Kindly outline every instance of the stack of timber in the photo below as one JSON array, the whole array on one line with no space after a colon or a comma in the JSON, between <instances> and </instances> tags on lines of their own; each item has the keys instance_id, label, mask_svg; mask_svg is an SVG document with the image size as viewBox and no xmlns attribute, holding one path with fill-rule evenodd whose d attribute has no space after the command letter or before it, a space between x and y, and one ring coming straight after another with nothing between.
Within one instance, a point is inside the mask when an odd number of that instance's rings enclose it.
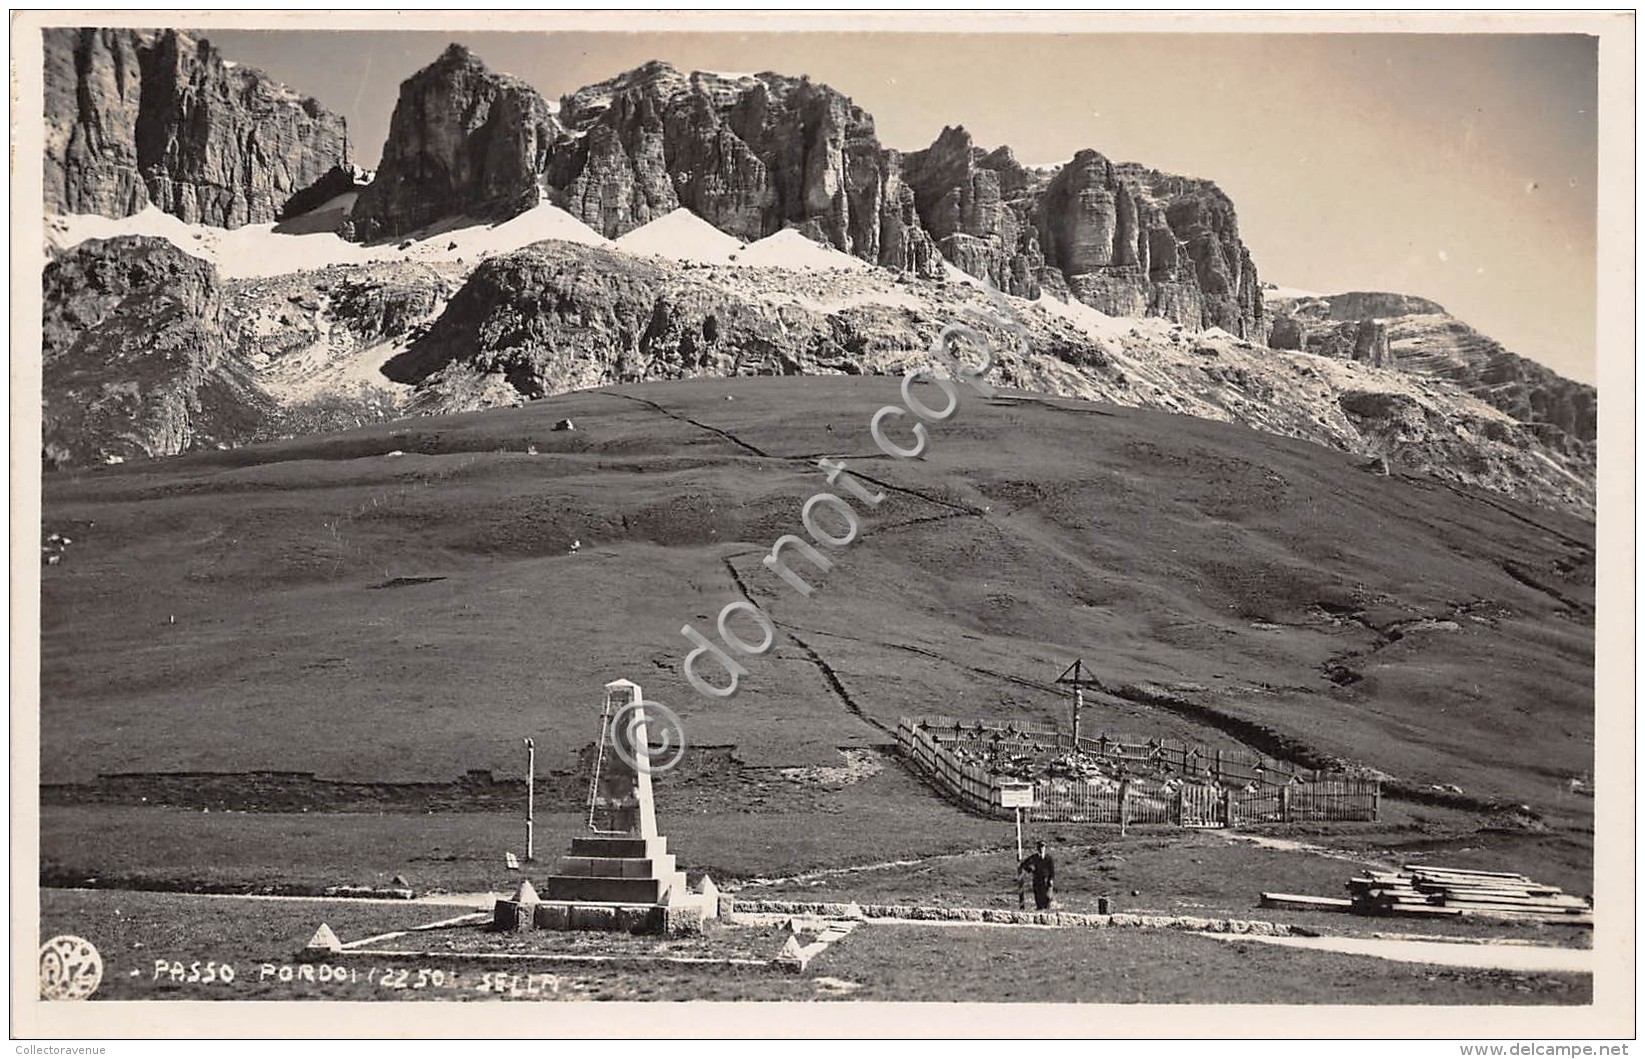
<instances>
[{"instance_id":1,"label":"stack of timber","mask_svg":"<svg viewBox=\"0 0 1645 1059\"><path fill-rule=\"evenodd\" d=\"M1293 894L1263 892L1260 898L1260 906L1264 908L1276 908L1301 911L1354 912L1354 902L1349 899Z\"/></svg>"},{"instance_id":2,"label":"stack of timber","mask_svg":"<svg viewBox=\"0 0 1645 1059\"><path fill-rule=\"evenodd\" d=\"M1347 882L1354 913L1426 917L1465 916L1552 921L1576 925L1592 925L1592 905L1583 898L1563 893L1559 888L1538 884L1521 874L1407 864L1400 873L1370 871Z\"/></svg>"}]
</instances>

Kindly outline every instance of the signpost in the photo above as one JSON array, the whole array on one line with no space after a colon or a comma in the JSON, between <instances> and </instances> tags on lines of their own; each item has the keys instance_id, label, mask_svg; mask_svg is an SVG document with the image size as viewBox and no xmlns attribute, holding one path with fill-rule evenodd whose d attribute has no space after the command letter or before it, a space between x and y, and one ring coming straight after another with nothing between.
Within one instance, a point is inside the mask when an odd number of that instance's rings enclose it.
<instances>
[{"instance_id":1,"label":"signpost","mask_svg":"<svg viewBox=\"0 0 1645 1059\"><path fill-rule=\"evenodd\" d=\"M526 831L525 859L528 863L534 861L534 753L534 741L527 737L524 741L527 751L528 762L526 778L527 788Z\"/></svg>"},{"instance_id":2,"label":"signpost","mask_svg":"<svg viewBox=\"0 0 1645 1059\"><path fill-rule=\"evenodd\" d=\"M1015 809L1018 864L1023 860L1022 825L1022 808L1032 808L1035 804L1035 789L1032 783L1001 783L1000 788L1000 806Z\"/></svg>"}]
</instances>

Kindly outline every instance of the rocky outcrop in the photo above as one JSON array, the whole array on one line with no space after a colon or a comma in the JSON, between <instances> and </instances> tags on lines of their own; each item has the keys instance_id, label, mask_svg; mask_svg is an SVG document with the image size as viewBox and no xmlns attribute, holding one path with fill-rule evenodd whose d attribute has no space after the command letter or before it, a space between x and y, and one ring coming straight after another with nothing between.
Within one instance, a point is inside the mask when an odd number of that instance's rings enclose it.
<instances>
[{"instance_id":1,"label":"rocky outcrop","mask_svg":"<svg viewBox=\"0 0 1645 1059\"><path fill-rule=\"evenodd\" d=\"M1218 326L1241 338L1260 338L1267 333L1256 271L1240 239L1232 205L1214 184L1164 175L1135 165L1116 165L1094 150L1081 151L1052 175L1019 166L1007 146L988 152L976 147L964 128L945 128L931 148L907 156L905 180L916 189L920 218L945 257L968 274L989 279L1008 293L1035 299L1044 288L1058 294L1067 293L1111 316L1157 315L1198 328Z\"/></svg>"},{"instance_id":2,"label":"rocky outcrop","mask_svg":"<svg viewBox=\"0 0 1645 1059\"><path fill-rule=\"evenodd\" d=\"M1286 313L1277 313L1270 317L1269 346L1277 350L1300 351L1306 349L1309 336L1308 323L1300 318Z\"/></svg>"},{"instance_id":3,"label":"rocky outcrop","mask_svg":"<svg viewBox=\"0 0 1645 1059\"><path fill-rule=\"evenodd\" d=\"M774 74L735 78L700 71L687 76L664 63L652 62L563 98L556 110L525 83L489 71L469 53L454 45L438 61L403 84L378 177L362 195L353 215L358 238L402 235L450 213L502 218L537 203L539 193L608 237L616 237L684 206L722 230L750 242L789 226L848 253L889 266L931 273L941 262L920 224L914 191L901 180L896 155L879 145L870 116L828 86Z\"/></svg>"},{"instance_id":4,"label":"rocky outcrop","mask_svg":"<svg viewBox=\"0 0 1645 1059\"><path fill-rule=\"evenodd\" d=\"M1045 256L1040 247L1040 233L1031 216L1048 177L1020 166L1007 146L988 153L976 147L963 127L945 128L931 148L908 155L903 164L903 178L914 191L917 215L945 258L970 275L988 279L1006 293L1037 299Z\"/></svg>"},{"instance_id":5,"label":"rocky outcrop","mask_svg":"<svg viewBox=\"0 0 1645 1059\"><path fill-rule=\"evenodd\" d=\"M935 300L927 309L910 311L919 295L873 272L763 275L761 270L686 267L592 247L545 243L485 262L469 277L429 332L384 367L392 380L418 387L414 407L423 411L454 411L496 403L510 404L571 390L611 384L697 376L855 374L889 370L890 359L927 345L948 320ZM955 284L920 283L933 299L962 299Z\"/></svg>"},{"instance_id":6,"label":"rocky outcrop","mask_svg":"<svg viewBox=\"0 0 1645 1059\"><path fill-rule=\"evenodd\" d=\"M847 252L882 265L929 273L938 256L1021 297L1068 290L1085 303L1113 315L1162 315L1197 327L1220 326L1240 337L1266 337L1257 272L1240 240L1232 204L1215 186L1134 167L1118 169L1094 151L1082 152L1053 176L1019 166L1008 147L984 152L962 127L946 128L930 148L903 156L879 147L871 117L829 87L768 73L736 80L699 72L686 77L664 64L654 63L568 97L560 118L580 137L573 156L549 180L566 208L609 237L683 205L729 233L748 241L790 226Z\"/></svg>"},{"instance_id":7,"label":"rocky outcrop","mask_svg":"<svg viewBox=\"0 0 1645 1059\"><path fill-rule=\"evenodd\" d=\"M227 352L221 291L213 266L157 238L126 237L88 241L47 266L44 273L43 380L44 458L49 468L181 453L196 448L260 437L276 410L254 382L249 369Z\"/></svg>"},{"instance_id":8,"label":"rocky outcrop","mask_svg":"<svg viewBox=\"0 0 1645 1059\"><path fill-rule=\"evenodd\" d=\"M1441 480L1460 481L1508 494L1537 494L1541 503L1560 496L1571 509L1591 511L1594 497L1591 483L1564 490L1555 477L1537 475L1535 464L1555 453L1541 443L1536 430L1503 417L1483 416L1397 390L1348 388L1337 394L1336 404L1362 440L1360 450L1399 468L1417 471ZM1592 482L1593 464L1584 454L1558 452L1557 463L1571 475L1572 482ZM1531 479L1543 479L1531 487Z\"/></svg>"},{"instance_id":9,"label":"rocky outcrop","mask_svg":"<svg viewBox=\"0 0 1645 1059\"><path fill-rule=\"evenodd\" d=\"M467 268L449 263L379 262L353 267L337 266L270 277L231 280L224 285L225 327L233 352L256 372L257 383L280 406L266 433L283 437L346 429L404 415L408 392L381 375L381 363L423 335L467 273Z\"/></svg>"},{"instance_id":10,"label":"rocky outcrop","mask_svg":"<svg viewBox=\"0 0 1645 1059\"><path fill-rule=\"evenodd\" d=\"M1377 367L1392 366L1388 330L1385 324L1376 320L1359 320L1355 326L1352 357L1357 361Z\"/></svg>"},{"instance_id":11,"label":"rocky outcrop","mask_svg":"<svg viewBox=\"0 0 1645 1059\"><path fill-rule=\"evenodd\" d=\"M350 159L345 120L266 77L259 71L225 62L209 42L178 30L48 28L44 30L45 134L44 192L47 211L127 216L151 204L186 221L226 227L275 221L291 195Z\"/></svg>"},{"instance_id":12,"label":"rocky outcrop","mask_svg":"<svg viewBox=\"0 0 1645 1059\"><path fill-rule=\"evenodd\" d=\"M1154 265L1151 252L1163 242L1155 237L1163 216L1155 203L1143 199L1135 185L1120 180L1112 163L1094 150L1084 150L1058 170L1036 207L1035 220L1041 231L1048 265L1060 271L1069 291L1086 304L1114 317L1147 315L1152 300L1167 318L1199 324L1203 312L1197 298L1173 295L1154 301L1150 296ZM1161 262L1161 274L1175 279L1179 260ZM1178 246L1166 231L1170 255Z\"/></svg>"},{"instance_id":13,"label":"rocky outcrop","mask_svg":"<svg viewBox=\"0 0 1645 1059\"><path fill-rule=\"evenodd\" d=\"M913 194L897 173L896 155L880 145L871 116L829 86L771 73L735 77L700 71L687 76L664 63L654 62L566 97L560 116L573 138L556 156L547 178L555 202L610 238L683 206L745 242L790 227L865 261L927 271L937 264L912 203Z\"/></svg>"},{"instance_id":14,"label":"rocky outcrop","mask_svg":"<svg viewBox=\"0 0 1645 1059\"><path fill-rule=\"evenodd\" d=\"M1297 349L1325 356L1356 361L1378 367L1393 367L1387 325L1377 319L1362 319L1316 324L1311 328L1294 317L1286 316L1282 325L1276 317L1275 330L1280 333L1279 345L1270 335L1270 344L1277 348ZM1290 346L1282 343L1296 342Z\"/></svg>"},{"instance_id":15,"label":"rocky outcrop","mask_svg":"<svg viewBox=\"0 0 1645 1059\"><path fill-rule=\"evenodd\" d=\"M1565 449L1591 451L1597 436L1597 389L1563 377L1545 367L1513 353L1461 321L1446 315L1391 317L1387 324L1393 357L1402 370L1445 379L1535 429L1544 442Z\"/></svg>"},{"instance_id":16,"label":"rocky outcrop","mask_svg":"<svg viewBox=\"0 0 1645 1059\"><path fill-rule=\"evenodd\" d=\"M733 293L688 269L600 249L562 244L544 244L488 261L476 269L427 334L384 366L390 380L420 387L419 411L448 411L519 401L593 386L705 375L862 373L877 352L907 348L909 333L900 313L878 305L835 314Z\"/></svg>"},{"instance_id":17,"label":"rocky outcrop","mask_svg":"<svg viewBox=\"0 0 1645 1059\"><path fill-rule=\"evenodd\" d=\"M468 216L477 219L503 219L529 208L538 202L538 176L548 165L550 147L563 132L540 93L521 80L491 71L465 48L454 43L432 64L402 83L376 179L362 192L352 215L355 236L364 241L403 235L447 216Z\"/></svg>"},{"instance_id":18,"label":"rocky outcrop","mask_svg":"<svg viewBox=\"0 0 1645 1059\"><path fill-rule=\"evenodd\" d=\"M224 300L228 308L224 326L236 350L252 365L269 368L272 376L319 373L368 346L398 340L426 329L458 284L437 270L384 263L353 268L339 267L266 279L236 281L225 285Z\"/></svg>"},{"instance_id":19,"label":"rocky outcrop","mask_svg":"<svg viewBox=\"0 0 1645 1059\"><path fill-rule=\"evenodd\" d=\"M1364 292L1356 291L1333 295L1323 300L1328 319L1340 321L1352 321L1370 318L1416 315L1437 315L1446 313L1445 309L1433 301L1412 295L1384 292Z\"/></svg>"},{"instance_id":20,"label":"rocky outcrop","mask_svg":"<svg viewBox=\"0 0 1645 1059\"><path fill-rule=\"evenodd\" d=\"M556 157L548 179L554 190L554 201L607 237L615 237L679 208L680 202L667 160L668 125L676 142L689 133L693 115L673 113L672 103L686 94L686 80L667 64L650 63L612 80L584 88L563 101L561 115L577 133L576 142ZM703 145L690 153L717 171L703 177L712 184L724 209L704 218L717 225L729 224L734 233L751 214L757 224L768 191L763 170L742 145L730 141Z\"/></svg>"},{"instance_id":21,"label":"rocky outcrop","mask_svg":"<svg viewBox=\"0 0 1645 1059\"><path fill-rule=\"evenodd\" d=\"M142 87L141 64L136 50L141 37L131 31L48 28L43 31L45 160L44 167L44 200L47 211L125 216L139 211L149 203L149 193L141 173L136 139Z\"/></svg>"},{"instance_id":22,"label":"rocky outcrop","mask_svg":"<svg viewBox=\"0 0 1645 1059\"><path fill-rule=\"evenodd\" d=\"M1143 199L1163 212L1163 220L1151 210L1143 211L1139 222L1149 235L1149 276L1155 287L1151 309L1158 315L1194 322L1191 306L1198 301L1200 326L1219 327L1239 337L1260 343L1266 341L1268 321L1257 269L1241 239L1235 208L1228 196L1212 181L1166 174L1133 164L1117 165L1118 175L1142 188ZM1187 306L1186 315L1171 311L1179 302Z\"/></svg>"},{"instance_id":23,"label":"rocky outcrop","mask_svg":"<svg viewBox=\"0 0 1645 1059\"><path fill-rule=\"evenodd\" d=\"M921 276L939 275L942 259L941 252L922 225L917 203L917 193L902 177L900 155L895 151L887 151L887 177L879 220L879 265Z\"/></svg>"},{"instance_id":24,"label":"rocky outcrop","mask_svg":"<svg viewBox=\"0 0 1645 1059\"><path fill-rule=\"evenodd\" d=\"M1594 387L1567 379L1508 350L1449 314L1439 304L1416 296L1379 292L1352 292L1285 302L1276 314L1271 343L1277 348L1299 348L1447 381L1504 412L1530 429L1544 444L1590 461L1597 428L1597 395ZM1298 333L1304 336L1301 346L1288 345Z\"/></svg>"}]
</instances>

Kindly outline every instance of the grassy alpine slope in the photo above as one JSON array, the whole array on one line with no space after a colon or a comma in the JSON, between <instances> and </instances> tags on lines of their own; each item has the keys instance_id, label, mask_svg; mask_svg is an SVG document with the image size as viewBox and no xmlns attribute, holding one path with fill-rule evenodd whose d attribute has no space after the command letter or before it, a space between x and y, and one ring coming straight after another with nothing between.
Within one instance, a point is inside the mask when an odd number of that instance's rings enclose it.
<instances>
[{"instance_id":1,"label":"grassy alpine slope","mask_svg":"<svg viewBox=\"0 0 1645 1059\"><path fill-rule=\"evenodd\" d=\"M576 393L505 410L409 421L246 449L48 476L44 528L73 538L60 565L42 567L42 777L45 800L195 807L182 776L162 795L96 784L104 773L306 772L325 782L453 784L468 770L520 771L522 736L536 738L540 771L561 774L538 808L576 809L580 755L596 735L600 685L625 675L680 713L693 746L718 749L717 765L666 777L659 790L734 828L751 813L793 813L789 843L815 845L804 858L774 851L772 869L861 862L859 840L833 850L823 833L865 834L933 796L914 782L823 810L764 789L776 769L841 766L840 748L885 746L900 714L1055 720L1066 702L1049 681L1080 655L1110 689L1088 697L1087 730L1235 742L1376 769L1412 787L1460 786L1475 825L1591 848L1591 805L1567 784L1592 769L1593 526L1567 516L1415 477L1366 474L1353 456L1205 420L1006 392L990 402L966 391L955 419L934 425L924 458L895 462L876 451L867 427L874 410L899 398L892 378L696 380ZM778 536L799 531L802 502L828 486L814 459L831 454L886 498L824 576L792 560L817 591L803 599L759 563ZM709 632L721 607L746 593L777 619L781 635L732 700L708 701L680 677L684 622ZM282 811L335 810L334 791Z\"/></svg>"}]
</instances>

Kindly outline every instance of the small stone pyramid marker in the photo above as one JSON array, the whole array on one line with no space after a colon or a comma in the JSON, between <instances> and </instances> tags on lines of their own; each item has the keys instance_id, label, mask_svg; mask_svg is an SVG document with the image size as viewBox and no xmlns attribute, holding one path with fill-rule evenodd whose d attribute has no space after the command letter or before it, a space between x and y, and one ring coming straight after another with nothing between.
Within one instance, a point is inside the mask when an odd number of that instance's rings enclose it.
<instances>
[{"instance_id":1,"label":"small stone pyramid marker","mask_svg":"<svg viewBox=\"0 0 1645 1059\"><path fill-rule=\"evenodd\" d=\"M801 946L797 937L790 935L777 956L774 962L779 965L803 972L815 952L809 952Z\"/></svg>"},{"instance_id":2,"label":"small stone pyramid marker","mask_svg":"<svg viewBox=\"0 0 1645 1059\"><path fill-rule=\"evenodd\" d=\"M311 938L305 947L304 952L338 952L342 950L342 943L327 923L322 923Z\"/></svg>"},{"instance_id":3,"label":"small stone pyramid marker","mask_svg":"<svg viewBox=\"0 0 1645 1059\"><path fill-rule=\"evenodd\" d=\"M523 905L540 903L540 899L535 889L529 879L523 879L511 901Z\"/></svg>"}]
</instances>

